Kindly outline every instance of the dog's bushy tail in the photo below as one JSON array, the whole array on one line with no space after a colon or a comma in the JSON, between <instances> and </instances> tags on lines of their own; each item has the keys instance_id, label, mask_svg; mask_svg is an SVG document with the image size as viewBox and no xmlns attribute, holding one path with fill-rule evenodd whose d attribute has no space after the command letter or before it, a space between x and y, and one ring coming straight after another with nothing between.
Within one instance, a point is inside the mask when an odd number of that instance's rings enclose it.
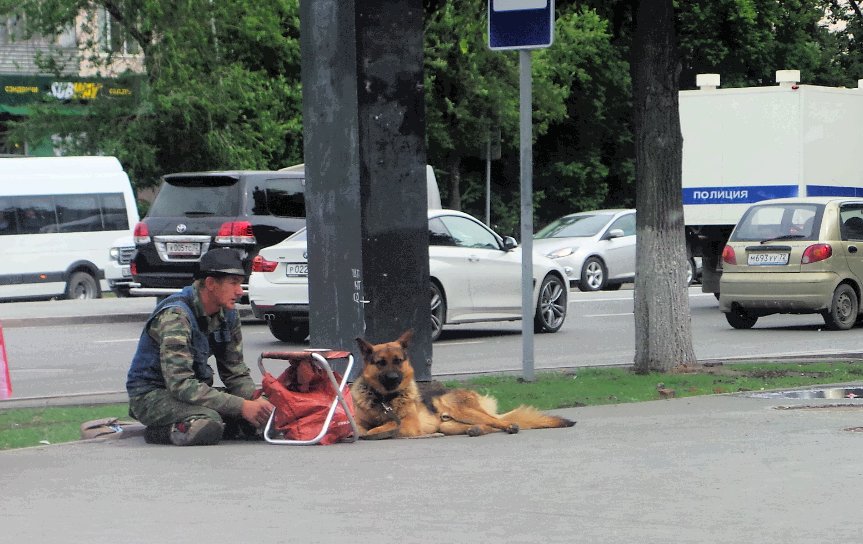
<instances>
[{"instance_id":1,"label":"dog's bushy tail","mask_svg":"<svg viewBox=\"0 0 863 544\"><path fill-rule=\"evenodd\" d=\"M499 416L501 418L516 424L522 429L562 428L575 426L576 422L565 418L547 414L533 407L525 405L521 405L513 410Z\"/></svg>"}]
</instances>

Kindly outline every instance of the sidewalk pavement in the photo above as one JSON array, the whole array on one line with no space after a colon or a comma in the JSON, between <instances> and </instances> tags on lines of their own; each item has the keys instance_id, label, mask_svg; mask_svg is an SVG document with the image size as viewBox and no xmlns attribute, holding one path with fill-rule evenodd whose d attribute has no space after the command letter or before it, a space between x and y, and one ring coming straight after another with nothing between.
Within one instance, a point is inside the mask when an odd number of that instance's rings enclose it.
<instances>
[{"instance_id":1,"label":"sidewalk pavement","mask_svg":"<svg viewBox=\"0 0 863 544\"><path fill-rule=\"evenodd\" d=\"M455 437L299 447L229 441L214 447L185 448L146 445L140 436L119 440L95 440L0 452L0 542L78 543L227 542L234 544L277 540L308 543L380 542L417 543L555 543L559 542L714 543L735 542L790 543L858 538L863 525L854 496L863 469L859 460L863 436L863 399L797 400L718 395L641 403L568 409L555 412L578 421L574 428L526 431L514 435L496 434L477 438ZM152 299L0 304L2 326L22 326L43 319L144 319L156 301Z\"/></svg>"},{"instance_id":2,"label":"sidewalk pavement","mask_svg":"<svg viewBox=\"0 0 863 544\"><path fill-rule=\"evenodd\" d=\"M355 543L641 543L794 543L857 539L861 531L860 511L855 496L861 476L860 450L863 433L846 430L863 424L863 404L859 399L819 400L762 399L723 395L556 411L579 422L574 428L525 431L515 435L495 434L477 438L453 437L300 447L229 441L214 447L183 448L147 445L141 437L91 441L0 452L0 541L52 543L258 542Z\"/></svg>"}]
</instances>

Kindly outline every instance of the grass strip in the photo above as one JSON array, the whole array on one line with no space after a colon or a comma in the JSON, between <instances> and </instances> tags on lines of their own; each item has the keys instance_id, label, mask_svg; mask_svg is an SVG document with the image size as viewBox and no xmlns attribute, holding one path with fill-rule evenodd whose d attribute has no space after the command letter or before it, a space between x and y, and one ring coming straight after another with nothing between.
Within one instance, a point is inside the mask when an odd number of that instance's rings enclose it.
<instances>
[{"instance_id":1,"label":"grass strip","mask_svg":"<svg viewBox=\"0 0 863 544\"><path fill-rule=\"evenodd\" d=\"M498 398L500 411L507 411L521 404L529 404L543 410L582 406L638 402L670 397L686 397L711 394L794 388L832 384L843 384L863 381L863 361L848 362L786 363L765 363L722 365L639 375L626 368L584 368L574 371L537 373L535 382L526 382L515 376L492 376L445 382L448 387L467 387ZM79 439L79 424L89 420L107 417L128 418L126 403L105 405L7 409L0 409L0 450L66 442Z\"/></svg>"}]
</instances>

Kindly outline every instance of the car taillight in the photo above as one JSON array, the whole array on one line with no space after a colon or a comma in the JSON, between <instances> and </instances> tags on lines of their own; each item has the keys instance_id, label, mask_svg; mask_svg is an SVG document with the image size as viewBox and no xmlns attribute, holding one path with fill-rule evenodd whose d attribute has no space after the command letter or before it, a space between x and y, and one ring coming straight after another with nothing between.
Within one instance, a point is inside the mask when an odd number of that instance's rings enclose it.
<instances>
[{"instance_id":1,"label":"car taillight","mask_svg":"<svg viewBox=\"0 0 863 544\"><path fill-rule=\"evenodd\" d=\"M132 275L137 275L137 266L135 262L133 260L130 264L130 271Z\"/></svg>"},{"instance_id":2,"label":"car taillight","mask_svg":"<svg viewBox=\"0 0 863 544\"><path fill-rule=\"evenodd\" d=\"M247 221L235 221L233 222L227 222L222 224L215 238L215 242L221 244L255 244L256 240L253 232L251 223Z\"/></svg>"},{"instance_id":3,"label":"car taillight","mask_svg":"<svg viewBox=\"0 0 863 544\"><path fill-rule=\"evenodd\" d=\"M809 264L825 260L832 256L832 247L828 244L815 244L806 248L803 253L801 260L801 264Z\"/></svg>"},{"instance_id":4,"label":"car taillight","mask_svg":"<svg viewBox=\"0 0 863 544\"><path fill-rule=\"evenodd\" d=\"M147 224L138 222L134 229L134 242L141 245L150 243L151 240L149 234Z\"/></svg>"},{"instance_id":5,"label":"car taillight","mask_svg":"<svg viewBox=\"0 0 863 544\"><path fill-rule=\"evenodd\" d=\"M258 255L253 258L252 264L252 272L273 272L279 264L277 262L271 261L264 259L262 256Z\"/></svg>"},{"instance_id":6,"label":"car taillight","mask_svg":"<svg viewBox=\"0 0 863 544\"><path fill-rule=\"evenodd\" d=\"M722 254L722 259L725 263L733 265L737 264L736 260L736 256L734 251L732 247L728 245L725 245Z\"/></svg>"}]
</instances>

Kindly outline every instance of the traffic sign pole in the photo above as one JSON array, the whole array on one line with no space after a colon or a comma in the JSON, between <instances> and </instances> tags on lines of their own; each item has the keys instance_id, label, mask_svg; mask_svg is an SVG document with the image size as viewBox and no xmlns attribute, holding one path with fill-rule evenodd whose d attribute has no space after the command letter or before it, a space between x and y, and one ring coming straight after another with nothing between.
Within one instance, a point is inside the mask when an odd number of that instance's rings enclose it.
<instances>
[{"instance_id":1,"label":"traffic sign pole","mask_svg":"<svg viewBox=\"0 0 863 544\"><path fill-rule=\"evenodd\" d=\"M530 50L519 50L520 88L519 96L520 122L521 231L522 247L522 331L523 353L523 380L534 381L534 368L533 289L533 217L532 188L532 67Z\"/></svg>"},{"instance_id":2,"label":"traffic sign pole","mask_svg":"<svg viewBox=\"0 0 863 544\"><path fill-rule=\"evenodd\" d=\"M492 50L519 50L519 85L520 147L522 270L522 331L523 353L523 380L534 381L534 328L533 315L535 311L533 300L533 237L532 138L532 96L531 49L547 47L553 43L554 13L554 0L488 0L488 24L489 46Z\"/></svg>"}]
</instances>

